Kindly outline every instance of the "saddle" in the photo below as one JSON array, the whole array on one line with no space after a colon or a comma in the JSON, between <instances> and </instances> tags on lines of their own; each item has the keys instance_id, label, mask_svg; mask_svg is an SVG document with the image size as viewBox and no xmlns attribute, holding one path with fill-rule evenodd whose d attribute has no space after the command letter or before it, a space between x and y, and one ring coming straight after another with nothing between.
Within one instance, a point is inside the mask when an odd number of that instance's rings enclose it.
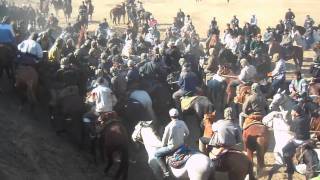
<instances>
[{"instance_id":1,"label":"saddle","mask_svg":"<svg viewBox=\"0 0 320 180\"><path fill-rule=\"evenodd\" d=\"M195 100L200 96L195 96L187 97L189 96L185 96L181 98L181 110L184 111L189 109L194 100Z\"/></svg>"},{"instance_id":2,"label":"saddle","mask_svg":"<svg viewBox=\"0 0 320 180\"><path fill-rule=\"evenodd\" d=\"M110 111L112 112L108 112L98 113L100 114L97 120L95 121L94 126L94 135L91 136L94 137L100 138L105 127L112 123L113 122L120 121L119 119L118 121L118 116L116 112L114 111Z\"/></svg>"},{"instance_id":3,"label":"saddle","mask_svg":"<svg viewBox=\"0 0 320 180\"><path fill-rule=\"evenodd\" d=\"M182 167L187 161L191 156L192 154L191 150L185 145L181 145L172 155L167 157L166 160L167 163L170 167L175 168L177 169Z\"/></svg>"},{"instance_id":4,"label":"saddle","mask_svg":"<svg viewBox=\"0 0 320 180\"><path fill-rule=\"evenodd\" d=\"M245 130L251 126L255 124L263 125L262 121L263 117L262 115L258 115L252 114L248 116L248 118L247 116L243 125L243 130Z\"/></svg>"},{"instance_id":5,"label":"saddle","mask_svg":"<svg viewBox=\"0 0 320 180\"><path fill-rule=\"evenodd\" d=\"M212 152L209 153L209 156L210 158L213 162L215 169L215 170L220 171L225 171L225 168L223 167L223 163L222 163L227 156L228 153L243 153L239 150L235 149L230 148L232 149L224 149L218 156L214 156Z\"/></svg>"}]
</instances>

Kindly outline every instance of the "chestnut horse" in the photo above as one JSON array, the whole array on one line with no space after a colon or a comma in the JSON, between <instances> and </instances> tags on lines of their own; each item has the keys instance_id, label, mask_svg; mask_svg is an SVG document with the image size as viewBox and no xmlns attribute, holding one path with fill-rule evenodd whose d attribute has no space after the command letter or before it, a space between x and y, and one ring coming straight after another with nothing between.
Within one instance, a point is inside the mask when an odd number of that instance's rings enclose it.
<instances>
[{"instance_id":1,"label":"chestnut horse","mask_svg":"<svg viewBox=\"0 0 320 180\"><path fill-rule=\"evenodd\" d=\"M292 47L290 52L291 53L284 57L286 61L293 59L295 63L296 67L301 68L302 68L303 62L303 48L298 46L292 46ZM278 53L281 55L286 55L284 54L285 50L284 47L281 46L280 43L274 40L272 40L269 45L269 53L268 51L269 56L273 56L274 54Z\"/></svg>"},{"instance_id":2,"label":"chestnut horse","mask_svg":"<svg viewBox=\"0 0 320 180\"><path fill-rule=\"evenodd\" d=\"M254 123L243 129L243 139L244 149L247 153L249 159L253 164L253 154L255 150L257 153L257 163L258 165L257 170L257 174L260 175L264 167L264 156L267 150L269 143L269 132L267 127L261 123Z\"/></svg>"}]
</instances>

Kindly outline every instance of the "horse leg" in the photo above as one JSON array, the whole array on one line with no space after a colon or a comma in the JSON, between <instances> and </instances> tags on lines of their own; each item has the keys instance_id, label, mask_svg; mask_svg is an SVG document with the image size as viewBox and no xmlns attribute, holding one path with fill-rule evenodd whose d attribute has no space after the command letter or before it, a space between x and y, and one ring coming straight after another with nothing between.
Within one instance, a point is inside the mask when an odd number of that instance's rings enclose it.
<instances>
[{"instance_id":1,"label":"horse leg","mask_svg":"<svg viewBox=\"0 0 320 180\"><path fill-rule=\"evenodd\" d=\"M112 166L114 162L113 155L113 151L109 151L107 148L106 152L107 158L107 165L104 171L105 174L107 174L109 170Z\"/></svg>"},{"instance_id":2,"label":"horse leg","mask_svg":"<svg viewBox=\"0 0 320 180\"><path fill-rule=\"evenodd\" d=\"M118 21L119 26L120 25L121 15L117 17Z\"/></svg>"},{"instance_id":3,"label":"horse leg","mask_svg":"<svg viewBox=\"0 0 320 180\"><path fill-rule=\"evenodd\" d=\"M300 64L297 58L295 57L293 57L293 58L295 65L296 70L300 70L301 67L298 65Z\"/></svg>"},{"instance_id":4,"label":"horse leg","mask_svg":"<svg viewBox=\"0 0 320 180\"><path fill-rule=\"evenodd\" d=\"M265 142L263 138L261 141L261 138L259 138L257 139L259 146L258 144L257 151L257 172L258 176L260 176L263 170L264 166L264 155L266 150L264 146Z\"/></svg>"},{"instance_id":5,"label":"horse leg","mask_svg":"<svg viewBox=\"0 0 320 180\"><path fill-rule=\"evenodd\" d=\"M268 176L268 180L271 180L274 173L275 173L283 166L279 164L274 164L270 171L269 170Z\"/></svg>"},{"instance_id":6,"label":"horse leg","mask_svg":"<svg viewBox=\"0 0 320 180\"><path fill-rule=\"evenodd\" d=\"M128 172L129 160L129 156L127 147L123 147L122 151L121 152L121 163L119 168L117 172L115 177L117 178L115 179L119 179L121 175L122 172L122 180L127 180Z\"/></svg>"},{"instance_id":7,"label":"horse leg","mask_svg":"<svg viewBox=\"0 0 320 180\"><path fill-rule=\"evenodd\" d=\"M105 162L105 158L104 149L105 151L103 144L103 138L99 138L99 148L101 157L103 161L104 162Z\"/></svg>"},{"instance_id":8,"label":"horse leg","mask_svg":"<svg viewBox=\"0 0 320 180\"><path fill-rule=\"evenodd\" d=\"M95 147L96 143L96 138L91 138L90 136L91 140L91 146L90 144L91 148L91 153L94 159L95 164L97 164L96 149L96 145Z\"/></svg>"}]
</instances>

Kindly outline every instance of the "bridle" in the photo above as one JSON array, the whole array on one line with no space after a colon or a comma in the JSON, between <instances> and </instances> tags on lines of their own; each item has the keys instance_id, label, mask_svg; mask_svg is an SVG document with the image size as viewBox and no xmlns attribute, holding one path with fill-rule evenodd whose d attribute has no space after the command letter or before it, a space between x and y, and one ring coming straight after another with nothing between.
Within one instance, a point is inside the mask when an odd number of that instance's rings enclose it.
<instances>
[{"instance_id":1,"label":"bridle","mask_svg":"<svg viewBox=\"0 0 320 180\"><path fill-rule=\"evenodd\" d=\"M135 138L133 139L137 142L141 142L139 143L144 144L141 133L142 132L142 128L145 127L141 124L143 123L140 123L140 126L137 133L136 134Z\"/></svg>"}]
</instances>

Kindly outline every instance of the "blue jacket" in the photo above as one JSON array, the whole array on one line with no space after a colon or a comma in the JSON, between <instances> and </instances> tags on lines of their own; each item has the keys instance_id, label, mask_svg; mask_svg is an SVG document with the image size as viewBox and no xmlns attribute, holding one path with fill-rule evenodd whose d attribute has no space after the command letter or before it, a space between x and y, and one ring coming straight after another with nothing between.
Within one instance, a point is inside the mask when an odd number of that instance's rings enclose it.
<instances>
[{"instance_id":1,"label":"blue jacket","mask_svg":"<svg viewBox=\"0 0 320 180\"><path fill-rule=\"evenodd\" d=\"M14 43L15 41L15 39L13 33L12 26L7 24L0 24L0 43Z\"/></svg>"},{"instance_id":2,"label":"blue jacket","mask_svg":"<svg viewBox=\"0 0 320 180\"><path fill-rule=\"evenodd\" d=\"M177 84L181 87L179 88L187 92L195 92L199 82L198 79L198 78L194 72L181 72L179 79L179 83Z\"/></svg>"}]
</instances>

